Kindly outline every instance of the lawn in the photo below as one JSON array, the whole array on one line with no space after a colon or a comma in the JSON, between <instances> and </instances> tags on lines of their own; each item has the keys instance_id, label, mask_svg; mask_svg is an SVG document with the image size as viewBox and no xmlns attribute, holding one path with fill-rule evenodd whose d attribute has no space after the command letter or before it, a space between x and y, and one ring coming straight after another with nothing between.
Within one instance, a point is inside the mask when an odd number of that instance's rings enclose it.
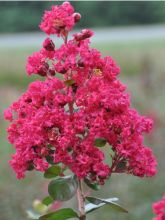
<instances>
[{"instance_id":1,"label":"lawn","mask_svg":"<svg viewBox=\"0 0 165 220\"><path fill-rule=\"evenodd\" d=\"M165 65L164 61L165 53L165 40L157 41L131 42L118 44L114 43L93 45L102 51L106 55L110 55L116 59L121 68L121 80L128 85L128 90L132 95L132 106L135 106L141 113L149 115L154 118L155 126L153 133L146 138L146 142L152 147L157 157L159 163L157 176L151 179L140 179L135 177L124 175L114 175L103 188L102 192L92 194L100 196L100 193L106 198L108 194L111 197L119 197L122 204L129 210L129 214L113 214L108 211L108 206L97 211L95 215L90 214L88 219L92 220L96 219L109 220L137 220L141 219L150 220L153 216L151 208L151 204L165 193L164 189L165 177L164 169L165 165L164 154L164 140L165 118L164 114L165 104L165 89L164 85L165 79ZM0 186L0 200L1 220L26 220L25 210L31 207L31 201L41 195L45 196L45 184L42 180L42 174L33 173L27 174L28 178L21 181L16 180L15 175L8 165L8 161L13 151L12 147L7 143L5 130L7 123L3 121L3 110L24 91L26 90L28 83L39 77L28 77L25 73L25 69L26 57L37 49L35 48L29 48L9 49L0 49L0 113L0 137L1 141L0 156L1 166L0 173L1 177Z\"/></svg>"}]
</instances>

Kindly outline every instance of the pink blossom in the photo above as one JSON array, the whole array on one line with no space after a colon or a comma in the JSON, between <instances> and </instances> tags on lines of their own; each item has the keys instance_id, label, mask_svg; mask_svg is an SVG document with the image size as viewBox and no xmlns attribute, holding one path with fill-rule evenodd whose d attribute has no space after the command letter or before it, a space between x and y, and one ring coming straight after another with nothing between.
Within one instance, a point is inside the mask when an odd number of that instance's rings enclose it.
<instances>
[{"instance_id":1,"label":"pink blossom","mask_svg":"<svg viewBox=\"0 0 165 220\"><path fill-rule=\"evenodd\" d=\"M44 76L47 74L48 66L46 62L45 63L45 58L42 53L38 52L34 52L36 53L32 53L34 54L28 57L28 62L26 66L26 70L29 75L34 74L32 73L38 74Z\"/></svg>"},{"instance_id":2,"label":"pink blossom","mask_svg":"<svg viewBox=\"0 0 165 220\"><path fill-rule=\"evenodd\" d=\"M12 121L13 119L13 117L12 112L10 108L9 108L5 110L4 113L4 118L7 120Z\"/></svg>"},{"instance_id":3,"label":"pink blossom","mask_svg":"<svg viewBox=\"0 0 165 220\"><path fill-rule=\"evenodd\" d=\"M148 118L139 114L135 109L131 108L130 101L130 95L126 91L126 86L117 78L121 70L111 56L102 57L101 53L96 49L90 47L90 38L94 33L86 29L75 35L68 42L65 35L64 44L54 50L54 42L49 38L44 41L43 48L29 57L27 63L26 67L28 75L37 74L47 77L42 81L36 81L30 84L26 92L15 102L11 106L5 114L6 119L11 120L8 130L8 140L14 145L16 152L13 156L10 163L17 174L17 178L23 178L26 171L33 169L44 172L49 165L47 157L51 158L56 163L61 163L68 168L80 178L86 178L101 185L114 173L126 173L141 177L155 175L157 163L152 151L149 147L144 145L144 141L143 134L151 131L153 122ZM74 24L74 11L70 3L66 2L59 6L53 6L51 11L46 11L40 27L48 34L56 34L60 35L62 30L70 31ZM105 154L102 149L96 146L95 141L98 137L106 140L106 148L110 148L113 153L110 157L109 163L105 161ZM57 20L64 23L62 26L57 25ZM56 73L63 74L58 79Z\"/></svg>"},{"instance_id":4,"label":"pink blossom","mask_svg":"<svg viewBox=\"0 0 165 220\"><path fill-rule=\"evenodd\" d=\"M63 30L67 31L67 32L71 30L75 24L75 20L74 9L69 2L64 2L62 5L58 6L52 6L51 11L45 11L42 21L40 25L41 30L48 34L48 35L52 34L56 34L59 36Z\"/></svg>"},{"instance_id":5,"label":"pink blossom","mask_svg":"<svg viewBox=\"0 0 165 220\"><path fill-rule=\"evenodd\" d=\"M152 207L153 208L153 212L157 215L154 219L153 217L153 220L164 220L165 218L165 195L164 195L162 200L154 203Z\"/></svg>"},{"instance_id":6,"label":"pink blossom","mask_svg":"<svg viewBox=\"0 0 165 220\"><path fill-rule=\"evenodd\" d=\"M37 74L43 76L51 75L50 72L51 67L49 63L50 63L54 56L53 43L50 39L47 38L44 42L44 47L48 48L47 49L43 48L39 51L34 53L30 56L28 57L26 66L26 70L28 75Z\"/></svg>"},{"instance_id":7,"label":"pink blossom","mask_svg":"<svg viewBox=\"0 0 165 220\"><path fill-rule=\"evenodd\" d=\"M37 159L34 159L34 165L36 169L36 170L41 171L45 171L49 166L48 162L46 162L39 158L35 158Z\"/></svg>"}]
</instances>

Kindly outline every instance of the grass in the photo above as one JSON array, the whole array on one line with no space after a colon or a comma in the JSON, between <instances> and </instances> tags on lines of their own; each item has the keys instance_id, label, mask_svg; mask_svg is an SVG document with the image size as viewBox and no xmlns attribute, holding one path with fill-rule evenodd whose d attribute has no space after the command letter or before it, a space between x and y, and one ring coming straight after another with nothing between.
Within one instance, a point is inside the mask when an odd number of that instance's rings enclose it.
<instances>
[{"instance_id":1,"label":"grass","mask_svg":"<svg viewBox=\"0 0 165 220\"><path fill-rule=\"evenodd\" d=\"M165 179L164 168L165 164L164 157L164 140L165 120L164 116L165 100L165 89L164 84L165 76L164 72L165 66L164 60L165 54L165 40L141 42L133 42L116 44L101 44L93 45L102 51L106 55L110 55L115 58L121 67L121 80L128 85L128 90L132 96L132 105L136 107L141 113L151 115L155 120L155 129L152 135L147 138L146 142L153 148L158 160L159 166L158 165L159 172L157 176L151 179L140 179L135 177L124 175L114 175L106 184L100 192L92 194L100 196L107 197L107 195L111 197L119 197L121 202L129 211L129 215L115 214L108 211L108 206L99 210L94 214L90 214L88 219L119 220L137 220L141 219L150 220L153 216L151 208L151 204L162 196L164 192L164 185ZM2 112L12 101L17 99L23 91L25 91L29 83L38 77L28 77L25 73L25 65L27 56L38 48L19 48L21 49L1 50L0 53L0 111L0 127L1 131L0 136L1 141L0 156L1 166L0 173L1 177L0 186L0 208L3 212L1 216L1 220L19 220L17 219L26 220L25 210L31 206L31 200L44 194L45 187L42 179L42 175L35 173L28 174L28 178L22 181L17 181L7 162L10 158L13 151L12 147L7 143L5 129L7 125L4 121Z\"/></svg>"}]
</instances>

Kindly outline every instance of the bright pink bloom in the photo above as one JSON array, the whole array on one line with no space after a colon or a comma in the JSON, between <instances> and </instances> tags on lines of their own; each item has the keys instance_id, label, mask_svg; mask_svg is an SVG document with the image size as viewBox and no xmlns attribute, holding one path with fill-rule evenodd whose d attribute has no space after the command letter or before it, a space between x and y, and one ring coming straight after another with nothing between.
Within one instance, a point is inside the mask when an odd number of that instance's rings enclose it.
<instances>
[{"instance_id":1,"label":"bright pink bloom","mask_svg":"<svg viewBox=\"0 0 165 220\"><path fill-rule=\"evenodd\" d=\"M43 17L43 19L40 25L41 30L48 34L48 35L52 34L56 34L59 36L64 30L68 32L69 31L72 29L75 24L76 21L75 20L74 9L69 2L65 2L62 5L58 6L52 6L52 7L51 11L45 11L45 13Z\"/></svg>"},{"instance_id":2,"label":"bright pink bloom","mask_svg":"<svg viewBox=\"0 0 165 220\"><path fill-rule=\"evenodd\" d=\"M12 121L13 117L12 112L10 108L9 108L5 110L4 113L4 118L7 120Z\"/></svg>"},{"instance_id":3,"label":"bright pink bloom","mask_svg":"<svg viewBox=\"0 0 165 220\"><path fill-rule=\"evenodd\" d=\"M44 76L46 76L48 68L49 68L48 64L45 62L45 58L42 53L38 52L34 52L36 53L33 53L33 55L28 57L28 62L26 66L26 70L29 75L34 74L32 73L37 74Z\"/></svg>"},{"instance_id":4,"label":"bright pink bloom","mask_svg":"<svg viewBox=\"0 0 165 220\"><path fill-rule=\"evenodd\" d=\"M141 177L155 175L157 163L150 148L143 145L143 134L149 132L152 128L152 120L138 114L138 112L130 107L130 95L126 93L126 86L121 83L117 77L121 70L111 56L103 57L99 51L90 47L90 38L94 33L86 29L81 32L73 35L72 39L67 41L54 51L52 47L53 43L52 39L46 39L41 50L29 57L26 68L29 75L33 74L37 74L48 77L43 81L36 81L30 84L28 90L6 111L6 119L12 120L8 129L9 141L15 146L16 152L10 163L17 174L17 178L23 178L26 171L33 169L43 172L49 166L48 157L52 159L55 163L62 163L80 178L85 178L103 185L105 181L113 173L126 173ZM46 33L53 34L51 33L60 34L61 29L69 30L74 26L73 13L74 11L70 3L65 2L60 6L53 6L51 11L45 13L41 27ZM95 139L100 138L105 139L107 143L106 147L112 148L113 154L109 164L105 164L105 155L101 148L95 146ZM57 23L53 23L55 19L62 20L65 25L57 28ZM55 73L63 74L58 80Z\"/></svg>"},{"instance_id":5,"label":"bright pink bloom","mask_svg":"<svg viewBox=\"0 0 165 220\"><path fill-rule=\"evenodd\" d=\"M153 212L157 215L154 219L153 217L153 220L165 220L165 195L164 195L162 200L155 203L154 203L152 207L153 207Z\"/></svg>"},{"instance_id":6,"label":"bright pink bloom","mask_svg":"<svg viewBox=\"0 0 165 220\"><path fill-rule=\"evenodd\" d=\"M49 71L50 71L51 68L50 63L54 56L55 51L54 50L54 43L51 41L52 40L47 38L44 42L44 45L42 45L46 48L42 48L40 51L34 53L30 56L28 58L26 66L26 70L28 75L37 74L43 76L51 75Z\"/></svg>"}]
</instances>

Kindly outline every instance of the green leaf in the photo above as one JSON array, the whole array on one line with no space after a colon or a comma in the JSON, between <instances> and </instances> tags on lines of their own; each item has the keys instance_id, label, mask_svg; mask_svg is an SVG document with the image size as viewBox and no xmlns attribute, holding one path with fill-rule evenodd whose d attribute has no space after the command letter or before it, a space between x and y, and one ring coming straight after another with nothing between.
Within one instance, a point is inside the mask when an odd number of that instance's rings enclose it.
<instances>
[{"instance_id":1,"label":"green leaf","mask_svg":"<svg viewBox=\"0 0 165 220\"><path fill-rule=\"evenodd\" d=\"M92 203L96 205L100 205L98 204L103 203L103 200L105 204L107 201L112 202L120 200L119 199L115 197L113 198L106 199L102 199L94 197L89 197L91 196L85 198L87 199L87 200Z\"/></svg>"},{"instance_id":2,"label":"green leaf","mask_svg":"<svg viewBox=\"0 0 165 220\"><path fill-rule=\"evenodd\" d=\"M128 211L124 208L113 201L117 201L119 199L115 198L103 199L92 197L86 197L86 199L90 202L92 203L87 204L85 207L86 212L89 213L105 205L109 205L114 211L128 213Z\"/></svg>"},{"instance_id":3,"label":"green leaf","mask_svg":"<svg viewBox=\"0 0 165 220\"><path fill-rule=\"evenodd\" d=\"M40 217L39 220L64 220L72 218L78 218L78 214L73 210L69 208L66 208L58 210L55 212L53 212Z\"/></svg>"},{"instance_id":4,"label":"green leaf","mask_svg":"<svg viewBox=\"0 0 165 220\"><path fill-rule=\"evenodd\" d=\"M106 204L104 203L105 204L96 205L92 203L87 203L89 204L85 205L85 211L87 214L103 206L104 205Z\"/></svg>"},{"instance_id":5,"label":"green leaf","mask_svg":"<svg viewBox=\"0 0 165 220\"><path fill-rule=\"evenodd\" d=\"M61 167L57 165L54 165L50 167L45 171L44 176L46 178L53 178L58 176L61 172Z\"/></svg>"},{"instance_id":6,"label":"green leaf","mask_svg":"<svg viewBox=\"0 0 165 220\"><path fill-rule=\"evenodd\" d=\"M54 201L52 197L48 196L46 197L42 200L42 203L47 206L53 203L53 201Z\"/></svg>"},{"instance_id":7,"label":"green leaf","mask_svg":"<svg viewBox=\"0 0 165 220\"><path fill-rule=\"evenodd\" d=\"M72 198L75 194L77 190L78 185L77 180L75 176L64 176L66 177L61 177L57 179L53 180L49 183L48 190L49 194L54 200L61 201L66 201Z\"/></svg>"},{"instance_id":8,"label":"green leaf","mask_svg":"<svg viewBox=\"0 0 165 220\"><path fill-rule=\"evenodd\" d=\"M66 80L65 83L64 81L65 85L70 86L74 84L76 82L72 79L68 79L70 80Z\"/></svg>"},{"instance_id":9,"label":"green leaf","mask_svg":"<svg viewBox=\"0 0 165 220\"><path fill-rule=\"evenodd\" d=\"M100 189L100 186L96 183L91 183L89 179L85 178L84 181L87 185L87 186L96 191Z\"/></svg>"},{"instance_id":10,"label":"green leaf","mask_svg":"<svg viewBox=\"0 0 165 220\"><path fill-rule=\"evenodd\" d=\"M102 138L96 138L94 142L94 145L98 147L104 147L106 144L106 139Z\"/></svg>"},{"instance_id":11,"label":"green leaf","mask_svg":"<svg viewBox=\"0 0 165 220\"><path fill-rule=\"evenodd\" d=\"M55 164L53 160L53 157L49 155L47 155L46 158L46 160L49 164L54 165Z\"/></svg>"}]
</instances>

